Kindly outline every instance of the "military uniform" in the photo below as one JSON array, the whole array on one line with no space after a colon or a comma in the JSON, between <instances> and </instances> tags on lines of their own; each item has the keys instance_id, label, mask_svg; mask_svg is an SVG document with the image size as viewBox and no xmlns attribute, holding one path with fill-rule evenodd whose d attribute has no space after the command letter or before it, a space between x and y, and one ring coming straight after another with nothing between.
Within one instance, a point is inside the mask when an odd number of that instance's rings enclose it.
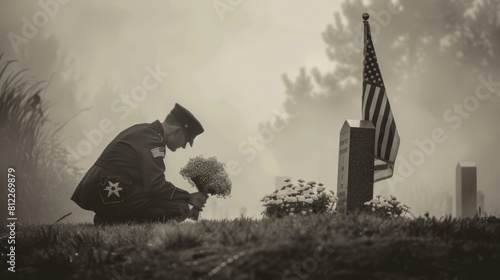
<instances>
[{"instance_id":1,"label":"military uniform","mask_svg":"<svg viewBox=\"0 0 500 280\"><path fill-rule=\"evenodd\" d=\"M121 132L105 149L95 163L89 170L82 179L71 198L76 203L84 209L93 211L97 214L94 223L99 224L104 222L115 223L133 221L137 222L176 219L188 214L189 210L188 202L191 196L187 191L177 188L165 179L165 170L164 159L166 151L163 126L158 120L152 123L137 124ZM188 135L191 146L195 136L203 132L203 128L191 113L177 103L172 112L185 128L190 128ZM193 126L193 119L196 121Z\"/></svg>"}]
</instances>

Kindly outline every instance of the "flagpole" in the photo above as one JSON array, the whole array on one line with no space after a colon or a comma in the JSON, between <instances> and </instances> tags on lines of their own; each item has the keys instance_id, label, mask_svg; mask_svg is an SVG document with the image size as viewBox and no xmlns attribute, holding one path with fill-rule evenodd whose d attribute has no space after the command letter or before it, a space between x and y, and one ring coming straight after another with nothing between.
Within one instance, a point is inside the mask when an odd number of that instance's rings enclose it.
<instances>
[{"instance_id":1,"label":"flagpole","mask_svg":"<svg viewBox=\"0 0 500 280\"><path fill-rule=\"evenodd\" d=\"M369 22L368 24L369 14L367 13L363 13L362 18L363 18L364 28L364 51L363 53L365 57L366 55L367 37L367 35L369 31Z\"/></svg>"},{"instance_id":2,"label":"flagpole","mask_svg":"<svg viewBox=\"0 0 500 280\"><path fill-rule=\"evenodd\" d=\"M364 83L364 66L366 54L367 44L367 38L369 30L369 22L368 24L369 14L367 13L363 13L362 18L363 18L364 30L364 38L363 57L363 62L362 77L361 79ZM363 121L364 117L364 113L362 108L361 110L361 118ZM362 100L363 98L363 93L362 95Z\"/></svg>"}]
</instances>

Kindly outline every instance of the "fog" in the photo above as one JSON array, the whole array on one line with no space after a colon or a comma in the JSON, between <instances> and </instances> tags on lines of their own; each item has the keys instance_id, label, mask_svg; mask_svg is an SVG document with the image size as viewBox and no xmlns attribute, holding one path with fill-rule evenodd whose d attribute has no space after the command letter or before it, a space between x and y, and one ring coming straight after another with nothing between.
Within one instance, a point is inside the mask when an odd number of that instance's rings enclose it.
<instances>
[{"instance_id":1,"label":"fog","mask_svg":"<svg viewBox=\"0 0 500 280\"><path fill-rule=\"evenodd\" d=\"M335 70L339 64L328 59L324 33L328 25L337 25L334 13L340 13L340 21L347 22L339 1L224 1L150 1L146 4L134 1L57 1L41 0L37 2L3 1L0 10L1 49L7 59L18 59L20 68L27 67L34 80L51 80L43 97L50 103L49 118L56 125L73 119L59 132L75 164L85 170L91 166L108 143L122 130L134 124L162 120L177 102L196 114L206 131L195 139L194 146L166 154L167 180L191 192L195 191L178 173L189 158L197 155L214 156L234 167L231 178L233 183L232 196L226 199L210 198L202 218L238 217L242 208L246 209L246 216L258 218L263 210L260 199L275 189L275 176L286 176L325 183L328 188L337 191L338 135L344 119L361 119L361 82L347 79L346 84L333 89L316 84L308 100L318 100L330 96L329 102L301 101L288 92L282 74L293 81L303 67L309 75L313 67L324 75ZM444 215L444 201L447 195L454 197L456 164L460 161L475 161L478 169L478 189L486 195L485 210L498 215L500 201L499 178L500 150L494 146L500 138L497 122L500 92L497 84L488 99L478 101L478 107L463 114L457 113L455 104L466 104L482 80L500 81L498 73L481 70L468 72L461 76L453 76L454 71L434 73L443 64L437 60L421 66L428 75L419 76L421 80L410 80L389 68L391 51L377 47L397 25L397 14L394 19L380 30L375 46L401 140L396 166L396 177L375 184L375 193L393 194L412 208L412 213L418 215L428 211L437 215ZM444 143L432 141L435 148L425 155L422 164L413 164L410 155L421 148L426 139L432 139L437 128ZM90 221L92 214L77 207L69 198L61 203L81 221ZM137 96L133 89L144 85L144 78L155 84L142 95ZM361 76L362 53L354 52L351 56L358 66L353 75ZM260 146L253 146L251 141L263 136L264 128L272 132ZM36 15L50 11L46 24L36 26ZM498 52L496 52L489 69L498 69ZM12 32L23 37L17 44L12 42ZM470 61L482 60L484 53L478 52ZM70 195L76 186L60 186ZM103 129L103 119L112 123ZM356 88L359 94L346 94ZM463 92L456 93L455 88L464 88ZM282 129L268 129L275 125ZM453 59L446 58L452 65Z\"/></svg>"}]
</instances>

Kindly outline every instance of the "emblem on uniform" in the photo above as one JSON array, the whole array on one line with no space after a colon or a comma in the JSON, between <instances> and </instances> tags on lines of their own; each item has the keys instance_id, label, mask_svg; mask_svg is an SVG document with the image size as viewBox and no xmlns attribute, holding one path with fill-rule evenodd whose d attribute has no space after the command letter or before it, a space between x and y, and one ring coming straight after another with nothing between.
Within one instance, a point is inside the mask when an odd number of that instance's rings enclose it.
<instances>
[{"instance_id":1,"label":"emblem on uniform","mask_svg":"<svg viewBox=\"0 0 500 280\"><path fill-rule=\"evenodd\" d=\"M100 188L99 190L101 198L104 204L120 203L124 201L124 196L123 192L124 192L122 187L120 187L120 183L119 181L115 181L111 179L106 179L104 183Z\"/></svg>"},{"instance_id":2,"label":"emblem on uniform","mask_svg":"<svg viewBox=\"0 0 500 280\"><path fill-rule=\"evenodd\" d=\"M163 157L165 157L165 153L166 151L165 147L157 147L153 149L152 148L151 152L154 158L159 157L165 158Z\"/></svg>"}]
</instances>

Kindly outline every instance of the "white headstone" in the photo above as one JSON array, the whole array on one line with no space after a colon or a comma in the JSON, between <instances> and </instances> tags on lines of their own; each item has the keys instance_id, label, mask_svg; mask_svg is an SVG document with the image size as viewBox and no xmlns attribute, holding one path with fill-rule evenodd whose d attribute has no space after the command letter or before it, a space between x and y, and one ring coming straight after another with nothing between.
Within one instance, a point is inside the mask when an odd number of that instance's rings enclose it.
<instances>
[{"instance_id":1,"label":"white headstone","mask_svg":"<svg viewBox=\"0 0 500 280\"><path fill-rule=\"evenodd\" d=\"M457 164L456 175L456 215L459 217L474 217L477 213L477 168L474 162L460 162Z\"/></svg>"}]
</instances>

